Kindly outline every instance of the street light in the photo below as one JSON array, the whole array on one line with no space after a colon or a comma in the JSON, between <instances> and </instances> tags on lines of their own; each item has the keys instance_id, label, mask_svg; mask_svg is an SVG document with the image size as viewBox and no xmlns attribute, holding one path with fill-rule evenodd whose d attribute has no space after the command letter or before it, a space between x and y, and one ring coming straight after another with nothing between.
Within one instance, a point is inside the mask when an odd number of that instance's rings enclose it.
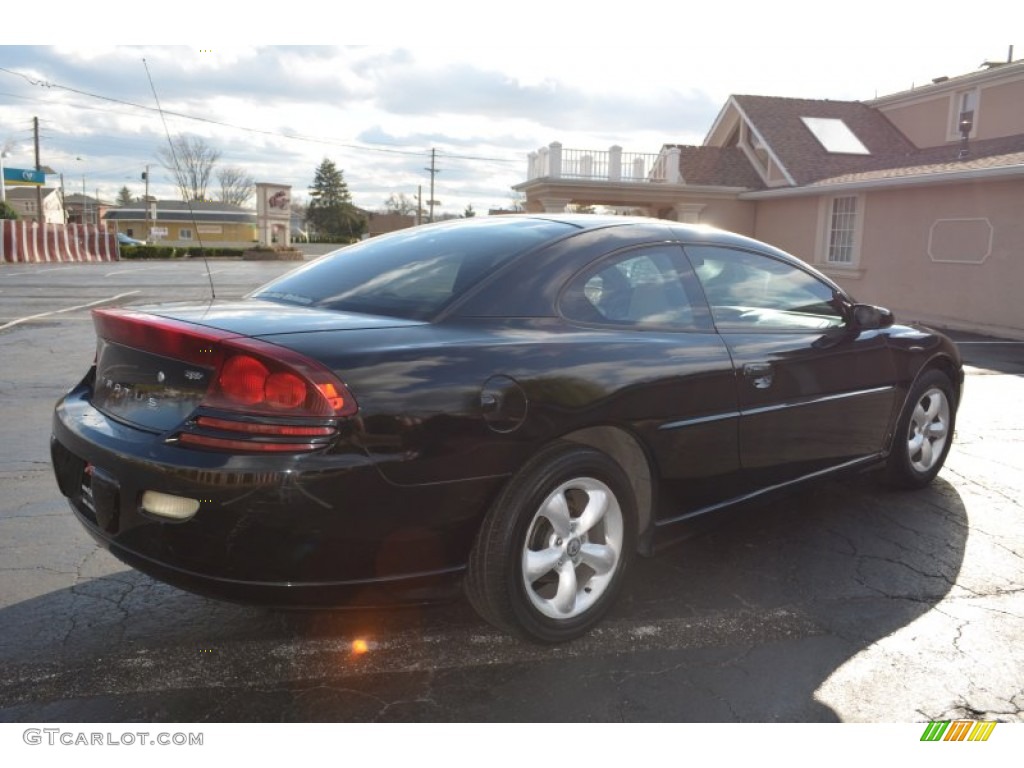
<instances>
[{"instance_id":1,"label":"street light","mask_svg":"<svg viewBox=\"0 0 1024 768\"><path fill-rule=\"evenodd\" d=\"M87 218L88 212L88 208L86 194L86 177L84 173L82 175L82 197L80 211L80 223L83 227L88 224ZM81 156L75 157L76 161L82 162L84 168L84 160Z\"/></svg>"},{"instance_id":2,"label":"street light","mask_svg":"<svg viewBox=\"0 0 1024 768\"><path fill-rule=\"evenodd\" d=\"M9 153L5 149L0 152L0 202L6 202L6 182L4 176L4 171L3 158L7 157Z\"/></svg>"}]
</instances>

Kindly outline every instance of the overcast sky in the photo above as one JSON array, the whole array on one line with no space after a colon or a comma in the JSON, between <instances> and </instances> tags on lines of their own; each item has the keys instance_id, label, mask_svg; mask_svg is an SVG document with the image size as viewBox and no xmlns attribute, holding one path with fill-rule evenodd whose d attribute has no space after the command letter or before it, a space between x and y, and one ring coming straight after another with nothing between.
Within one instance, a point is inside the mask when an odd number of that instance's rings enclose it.
<instances>
[{"instance_id":1,"label":"overcast sky","mask_svg":"<svg viewBox=\"0 0 1024 768\"><path fill-rule=\"evenodd\" d=\"M501 15L482 20L477 10L467 30L459 20L474 4L435 2L436 30L419 24L424 5L406 7L399 1L363 35L373 46L341 47L218 44L121 46L90 37L91 47L81 47L77 29L54 33L78 45L0 46L0 147L9 142L8 167L32 167L32 116L40 118L42 163L62 172L68 191L86 191L112 199L123 184L141 195L140 172L150 163L155 195L171 197L170 175L157 164L156 151L167 143L154 88L171 134L199 135L222 152L221 164L241 166L258 180L292 184L296 198L305 195L319 160L329 156L343 171L356 205L376 210L391 192L428 196L430 149L437 149L436 196L443 212L460 213L468 203L480 212L512 202L510 186L525 179L527 153L556 140L571 148L606 149L615 143L632 152L657 152L663 143L700 144L730 93L859 101L929 83L934 77L975 72L984 60L1004 60L1020 24L985 21L972 31L963 4L932 5L929 23L880 3L862 2L854 19L819 20L817 27L790 26L785 3L723 3L717 12L685 10L685 4L653 5L634 18L622 3L613 14L580 4L556 15L520 2L502 7ZM289 15L280 30L282 38L324 37L314 12L301 20ZM234 19L204 14L206 27L230 26ZM16 44L15 25L6 24L0 42ZM279 30L273 19L259 22L263 36ZM130 40L130 33L107 29L99 34ZM729 30L743 18L760 23ZM406 39L407 45L379 45L393 40ZM1014 57L1024 57L1023 36ZM336 10L335 24L350 18ZM186 16L193 3L178 3Z\"/></svg>"}]
</instances>

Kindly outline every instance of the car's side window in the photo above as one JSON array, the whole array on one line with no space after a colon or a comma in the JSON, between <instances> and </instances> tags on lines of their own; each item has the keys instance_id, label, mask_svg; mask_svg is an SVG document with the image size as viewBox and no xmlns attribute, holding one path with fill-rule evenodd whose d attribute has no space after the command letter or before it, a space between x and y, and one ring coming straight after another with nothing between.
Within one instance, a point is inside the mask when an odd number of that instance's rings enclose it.
<instances>
[{"instance_id":1,"label":"car's side window","mask_svg":"<svg viewBox=\"0 0 1024 768\"><path fill-rule=\"evenodd\" d=\"M561 314L568 319L590 323L619 326L661 328L688 330L697 328L700 324L681 272L688 269L679 246L655 246L621 253L603 260L574 277L563 292L560 302Z\"/></svg>"},{"instance_id":2,"label":"car's side window","mask_svg":"<svg viewBox=\"0 0 1024 768\"><path fill-rule=\"evenodd\" d=\"M756 329L775 330L824 329L842 326L845 321L841 306L830 286L802 269L767 255L731 248L707 246L687 246L686 251L703 288L717 327L721 329Z\"/></svg>"}]
</instances>

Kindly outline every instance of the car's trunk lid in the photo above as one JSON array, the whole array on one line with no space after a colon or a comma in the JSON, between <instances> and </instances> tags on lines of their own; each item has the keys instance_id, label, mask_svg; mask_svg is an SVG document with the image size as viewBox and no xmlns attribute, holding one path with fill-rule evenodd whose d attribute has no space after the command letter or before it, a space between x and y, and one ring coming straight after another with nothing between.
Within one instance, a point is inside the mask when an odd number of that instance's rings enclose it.
<instances>
[{"instance_id":1,"label":"car's trunk lid","mask_svg":"<svg viewBox=\"0 0 1024 768\"><path fill-rule=\"evenodd\" d=\"M419 324L418 322L384 317L344 313L253 300L233 302L163 305L131 310L99 310L94 313L97 335L96 374L91 403L104 414L156 433L176 428L198 408L217 376L222 357L221 344L232 339L274 336L274 343L280 345L282 335L319 331L351 331Z\"/></svg>"}]
</instances>

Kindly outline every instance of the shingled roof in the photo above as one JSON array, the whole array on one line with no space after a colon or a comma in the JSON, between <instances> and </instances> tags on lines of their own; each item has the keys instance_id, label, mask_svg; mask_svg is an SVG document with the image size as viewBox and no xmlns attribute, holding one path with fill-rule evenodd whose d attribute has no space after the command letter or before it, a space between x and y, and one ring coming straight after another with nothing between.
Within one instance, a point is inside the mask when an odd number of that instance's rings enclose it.
<instances>
[{"instance_id":1,"label":"shingled roof","mask_svg":"<svg viewBox=\"0 0 1024 768\"><path fill-rule=\"evenodd\" d=\"M824 178L905 164L918 150L879 110L858 102L802 99L745 95L737 95L733 100L798 185L806 185ZM803 117L841 119L871 153L859 155L828 152L801 119Z\"/></svg>"},{"instance_id":2,"label":"shingled roof","mask_svg":"<svg viewBox=\"0 0 1024 768\"><path fill-rule=\"evenodd\" d=\"M766 186L740 147L725 147L678 145L666 145L680 148L680 171L687 184L696 185L737 187L751 189L760 189Z\"/></svg>"},{"instance_id":3,"label":"shingled roof","mask_svg":"<svg viewBox=\"0 0 1024 768\"><path fill-rule=\"evenodd\" d=\"M824 185L879 181L916 176L925 176L958 172L980 171L996 168L1024 167L1024 134L981 141L973 141L968 144L967 152L963 159L959 157L959 143L919 150L900 164L857 172L847 173L818 180L806 186L812 188Z\"/></svg>"}]
</instances>

